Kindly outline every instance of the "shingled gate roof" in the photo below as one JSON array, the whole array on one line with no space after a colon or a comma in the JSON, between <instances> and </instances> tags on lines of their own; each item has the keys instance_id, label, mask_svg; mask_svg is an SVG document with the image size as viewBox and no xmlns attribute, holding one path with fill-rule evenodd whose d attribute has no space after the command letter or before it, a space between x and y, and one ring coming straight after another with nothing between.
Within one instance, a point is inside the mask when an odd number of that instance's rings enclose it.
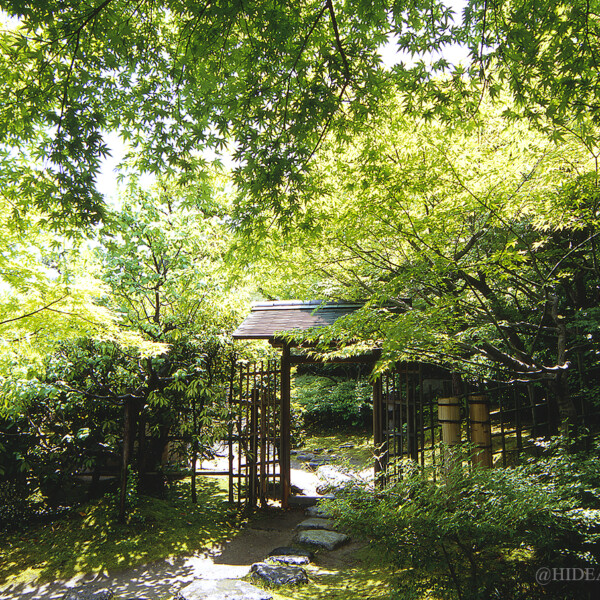
<instances>
[{"instance_id":1,"label":"shingled gate roof","mask_svg":"<svg viewBox=\"0 0 600 600\"><path fill-rule=\"evenodd\" d=\"M234 339L266 339L272 341L282 338L281 333L291 331L302 331L317 327L332 325L336 320L353 312L362 307L362 304L350 303L327 303L320 301L303 302L299 301L275 301L255 303L252 307L251 312L233 334Z\"/></svg>"}]
</instances>

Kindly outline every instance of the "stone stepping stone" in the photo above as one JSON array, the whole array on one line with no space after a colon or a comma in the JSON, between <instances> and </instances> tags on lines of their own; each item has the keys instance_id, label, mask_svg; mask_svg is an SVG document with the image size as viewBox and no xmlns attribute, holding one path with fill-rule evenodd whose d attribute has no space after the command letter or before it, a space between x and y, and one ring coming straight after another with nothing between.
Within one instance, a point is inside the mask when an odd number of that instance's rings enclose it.
<instances>
[{"instance_id":1,"label":"stone stepping stone","mask_svg":"<svg viewBox=\"0 0 600 600\"><path fill-rule=\"evenodd\" d=\"M292 585L304 583L308 583L308 577L305 570L299 566L277 565L270 565L264 562L252 564L251 571L252 578L261 580L272 585Z\"/></svg>"},{"instance_id":2,"label":"stone stepping stone","mask_svg":"<svg viewBox=\"0 0 600 600\"><path fill-rule=\"evenodd\" d=\"M317 505L309 507L305 510L305 516L313 518L320 518L325 519L330 518L330 515Z\"/></svg>"},{"instance_id":3,"label":"stone stepping stone","mask_svg":"<svg viewBox=\"0 0 600 600\"><path fill-rule=\"evenodd\" d=\"M296 457L298 461L303 462L309 462L313 460L314 458L314 454L310 453L301 453L296 456Z\"/></svg>"},{"instance_id":4,"label":"stone stepping stone","mask_svg":"<svg viewBox=\"0 0 600 600\"><path fill-rule=\"evenodd\" d=\"M175 599L178 600L272 600L273 596L270 592L261 589L249 583L237 579L206 580L198 579L179 591Z\"/></svg>"},{"instance_id":5,"label":"stone stepping stone","mask_svg":"<svg viewBox=\"0 0 600 600\"><path fill-rule=\"evenodd\" d=\"M298 524L297 528L300 530L335 530L335 525L333 521L329 519L319 518L308 518Z\"/></svg>"},{"instance_id":6,"label":"stone stepping stone","mask_svg":"<svg viewBox=\"0 0 600 600\"><path fill-rule=\"evenodd\" d=\"M278 556L290 556L305 557L309 559L310 562L314 557L314 553L311 551L289 546L284 547L279 547L273 550L269 553L269 557Z\"/></svg>"},{"instance_id":7,"label":"stone stepping stone","mask_svg":"<svg viewBox=\"0 0 600 600\"><path fill-rule=\"evenodd\" d=\"M356 481L355 477L342 471L338 468L332 465L322 465L317 470L317 475L332 487L342 487L345 485L352 483Z\"/></svg>"},{"instance_id":8,"label":"stone stepping stone","mask_svg":"<svg viewBox=\"0 0 600 600\"><path fill-rule=\"evenodd\" d=\"M265 560L270 564L282 564L287 565L298 566L305 565L310 563L310 559L306 556L290 555L273 555L275 556L270 556Z\"/></svg>"},{"instance_id":9,"label":"stone stepping stone","mask_svg":"<svg viewBox=\"0 0 600 600\"><path fill-rule=\"evenodd\" d=\"M347 535L332 531L322 530L309 530L307 531L301 531L295 538L298 543L304 544L328 550L334 550L338 547L349 541L350 537Z\"/></svg>"},{"instance_id":10,"label":"stone stepping stone","mask_svg":"<svg viewBox=\"0 0 600 600\"><path fill-rule=\"evenodd\" d=\"M63 597L63 600L110 600L113 598L114 594L112 590L107 588L101 589L92 589L89 587L80 587L72 590L68 590Z\"/></svg>"}]
</instances>

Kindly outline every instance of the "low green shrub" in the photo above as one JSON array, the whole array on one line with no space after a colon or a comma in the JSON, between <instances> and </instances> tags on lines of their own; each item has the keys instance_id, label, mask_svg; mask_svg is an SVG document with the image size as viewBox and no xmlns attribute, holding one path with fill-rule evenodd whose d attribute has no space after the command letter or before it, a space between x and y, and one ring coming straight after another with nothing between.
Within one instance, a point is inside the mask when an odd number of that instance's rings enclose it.
<instances>
[{"instance_id":1,"label":"low green shrub","mask_svg":"<svg viewBox=\"0 0 600 600\"><path fill-rule=\"evenodd\" d=\"M431 471L423 471L411 462L402 463L403 479L381 491L360 487L348 489L342 497L330 503L328 507L340 523L354 534L371 540L384 551L397 566L410 570L410 575L398 580L401 597L410 597L419 581L439 596L469 600L495 598L596 598L600 582L566 581L569 572L559 569L593 569L596 576L600 576L599 558L600 522L600 474L597 469L597 453L571 455L555 447L545 458L513 468L488 470L455 468L441 481L434 482ZM543 586L536 582L536 574L542 567L559 574Z\"/></svg>"}]
</instances>

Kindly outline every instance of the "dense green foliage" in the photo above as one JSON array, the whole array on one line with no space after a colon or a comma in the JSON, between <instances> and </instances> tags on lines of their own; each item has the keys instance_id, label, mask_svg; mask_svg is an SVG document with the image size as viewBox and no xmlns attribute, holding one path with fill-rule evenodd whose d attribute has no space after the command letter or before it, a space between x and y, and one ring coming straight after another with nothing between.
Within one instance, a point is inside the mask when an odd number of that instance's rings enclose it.
<instances>
[{"instance_id":1,"label":"dense green foliage","mask_svg":"<svg viewBox=\"0 0 600 600\"><path fill-rule=\"evenodd\" d=\"M454 468L442 482L431 480L431 473L419 469L410 463L403 464L403 479L378 493L362 488L347 489L342 498L326 503L341 524L385 550L390 561L405 569L397 580L398 588L409 597L420 597L417 590L433 589L437 594L465 599L486 598L543 598L548 596L566 598L593 598L596 582L550 581L546 588L536 583L535 575L538 568L585 567L597 566L600 559L598 517L600 506L600 480L597 474L597 447L592 454L571 455L557 449L528 464L513 468L489 470Z\"/></svg>"},{"instance_id":2,"label":"dense green foliage","mask_svg":"<svg viewBox=\"0 0 600 600\"><path fill-rule=\"evenodd\" d=\"M592 384L598 370L596 309L600 279L598 247L598 199L596 149L586 143L581 129L561 129L562 140L556 143L525 121L511 121L504 114L514 106L511 101L483 99L477 116L448 127L443 120L430 121L404 114L396 96L389 99L369 122L375 134L356 135L342 153L334 140L321 156L321 165L311 182L321 195L309 204L313 229L296 233L293 244L284 245L285 237L275 234L264 244L263 273L276 256L282 265L280 278L271 284L305 296L366 301L363 310L310 337L328 351L332 344L347 346L342 355L381 345L384 359L382 369L399 360L431 361L465 373L525 381L547 382L564 424L576 421L573 395Z\"/></svg>"},{"instance_id":3,"label":"dense green foliage","mask_svg":"<svg viewBox=\"0 0 600 600\"><path fill-rule=\"evenodd\" d=\"M33 516L52 515L83 500L75 475L123 472L121 497L134 511L138 491L152 487L150 472L162 483L170 444L190 466L223 434L227 383L237 351L229 337L252 297L365 300L364 308L327 330L307 335L324 351L346 356L375 346L382 349L380 371L400 360L427 360L473 377L545 383L567 434L582 415L578 409L600 406L598 337L600 329L599 187L598 0L467 0L459 20L441 0L303 0L296 3L92 0L4 1L0 39L0 491L2 523L20 524ZM445 572L441 593L452 586L460 597L539 594L530 579L535 565L579 565L597 558L594 542L598 483L589 458L559 455L505 472L453 473L443 486L408 468L404 481L373 500L359 489L341 503L344 522L358 531L362 517L396 561L430 577ZM308 422L356 424L364 414L367 386L318 380L297 390ZM150 193L134 185L109 209L95 188L108 134L116 132L127 147L126 167L134 180L146 171L158 177ZM235 159L231 176L216 177L207 164L215 156ZM468 54L463 64L450 65L441 53L455 43ZM389 42L401 52L393 66L382 64L382 46Z\"/></svg>"},{"instance_id":4,"label":"dense green foliage","mask_svg":"<svg viewBox=\"0 0 600 600\"><path fill-rule=\"evenodd\" d=\"M550 0L493 1L468 0L459 16L442 1L307 0L279 4L264 0L247 3L203 3L168 0L132 4L126 0L47 2L3 2L6 18L0 43L2 160L2 185L17 211L35 205L57 223L77 224L99 221L105 210L94 185L100 159L108 150L104 141L105 131L117 131L132 147L131 163L141 170L182 173L188 178L203 167L198 149L232 147L238 161L237 180L246 196L240 196L238 222L248 227L267 226L273 216L282 222L310 223L310 214L303 212L304 177L326 131L337 131L342 139L351 131L364 130L364 118L378 109L382 92L394 88L402 94L404 109L452 121L476 113L483 89L496 96L501 88L510 89L519 103L510 112L563 123L597 114L597 2L578 0L567 4ZM382 65L381 48L389 40L401 52L397 63L391 70ZM461 44L469 58L463 64L451 65L442 52L453 44Z\"/></svg>"},{"instance_id":5,"label":"dense green foliage","mask_svg":"<svg viewBox=\"0 0 600 600\"><path fill-rule=\"evenodd\" d=\"M351 379L321 376L304 375L295 377L293 399L301 407L301 417L305 426L314 427L321 429L351 427L363 427L372 423L372 388L366 378Z\"/></svg>"},{"instance_id":6,"label":"dense green foliage","mask_svg":"<svg viewBox=\"0 0 600 600\"><path fill-rule=\"evenodd\" d=\"M0 444L0 468L8 487L20 489L12 504L25 514L43 513L82 502L81 489L74 495L75 476L87 471L96 486L100 473L115 473L123 460L132 463L142 489L160 491L163 472L171 455L179 454L187 462L210 451L213 441L223 435L226 414L225 395L235 354L229 335L237 319L244 296L242 285L225 287L228 271L223 262L227 244L222 199L216 186L191 186L183 190L162 181L153 194L133 189L119 210L112 213L100 232L94 252L95 278L103 281L95 287L94 305L110 317L107 326L66 333L52 344L46 339L46 357L25 354L21 358L28 370L22 377L6 377L6 386L14 398L2 415L4 434ZM7 514L5 520L14 526L20 524Z\"/></svg>"}]
</instances>

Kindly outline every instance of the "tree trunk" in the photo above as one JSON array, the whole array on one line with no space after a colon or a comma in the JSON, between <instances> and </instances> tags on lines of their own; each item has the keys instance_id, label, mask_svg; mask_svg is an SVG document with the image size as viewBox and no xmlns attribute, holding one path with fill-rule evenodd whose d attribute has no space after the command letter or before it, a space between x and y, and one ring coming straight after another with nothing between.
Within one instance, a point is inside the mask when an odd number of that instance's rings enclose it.
<instances>
[{"instance_id":1,"label":"tree trunk","mask_svg":"<svg viewBox=\"0 0 600 600\"><path fill-rule=\"evenodd\" d=\"M577 412L571 396L568 382L567 341L567 329L564 316L559 313L558 300L558 296L553 294L551 314L556 326L557 336L557 366L566 368L558 372L554 384L556 398L560 419L560 434L568 440L576 434L577 416Z\"/></svg>"}]
</instances>

